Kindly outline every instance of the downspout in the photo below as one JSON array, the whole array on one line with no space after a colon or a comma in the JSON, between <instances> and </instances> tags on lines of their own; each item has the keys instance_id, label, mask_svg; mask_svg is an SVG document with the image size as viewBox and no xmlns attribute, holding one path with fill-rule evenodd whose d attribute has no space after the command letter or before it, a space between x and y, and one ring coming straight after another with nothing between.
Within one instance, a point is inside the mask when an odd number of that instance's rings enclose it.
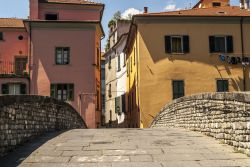
<instances>
[{"instance_id":1,"label":"downspout","mask_svg":"<svg viewBox=\"0 0 250 167\"><path fill-rule=\"evenodd\" d=\"M241 48L242 56L242 60L244 60L245 56L244 48L245 50L244 45L244 37L243 32L244 34L243 29L243 23L244 17L241 17L240 22L240 27L241 31L240 29L241 33ZM246 70L246 66L243 65L243 91L246 91L246 76L245 78Z\"/></svg>"},{"instance_id":2,"label":"downspout","mask_svg":"<svg viewBox=\"0 0 250 167\"><path fill-rule=\"evenodd\" d=\"M32 39L31 41L32 37L32 33L31 35L32 28L31 27L31 23L29 23L29 39L30 37L29 46L29 94L31 94L31 77L30 79L31 75L30 77L31 71L31 43Z\"/></svg>"}]
</instances>

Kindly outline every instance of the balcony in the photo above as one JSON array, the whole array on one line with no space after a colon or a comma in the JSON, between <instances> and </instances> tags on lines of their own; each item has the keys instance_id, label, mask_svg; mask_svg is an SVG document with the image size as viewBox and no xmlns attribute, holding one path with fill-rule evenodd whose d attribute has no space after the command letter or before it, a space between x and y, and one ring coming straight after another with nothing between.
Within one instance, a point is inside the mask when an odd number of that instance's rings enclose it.
<instances>
[{"instance_id":1,"label":"balcony","mask_svg":"<svg viewBox=\"0 0 250 167\"><path fill-rule=\"evenodd\" d=\"M10 61L0 61L0 77L29 77L27 63L27 59L19 59L14 62Z\"/></svg>"}]
</instances>

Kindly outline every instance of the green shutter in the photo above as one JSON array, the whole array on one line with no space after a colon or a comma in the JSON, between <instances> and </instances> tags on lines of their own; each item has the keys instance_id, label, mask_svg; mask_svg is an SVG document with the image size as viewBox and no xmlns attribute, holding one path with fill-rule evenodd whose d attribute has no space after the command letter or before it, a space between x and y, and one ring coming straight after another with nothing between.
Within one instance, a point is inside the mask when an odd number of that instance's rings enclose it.
<instances>
[{"instance_id":1,"label":"green shutter","mask_svg":"<svg viewBox=\"0 0 250 167\"><path fill-rule=\"evenodd\" d=\"M2 94L9 94L9 88L8 84L2 84L1 90L2 88Z\"/></svg>"},{"instance_id":2,"label":"green shutter","mask_svg":"<svg viewBox=\"0 0 250 167\"><path fill-rule=\"evenodd\" d=\"M50 89L50 93L51 97L56 98L56 85L55 84L51 84Z\"/></svg>"},{"instance_id":3,"label":"green shutter","mask_svg":"<svg viewBox=\"0 0 250 167\"><path fill-rule=\"evenodd\" d=\"M165 36L165 52L167 53L171 53L171 47L172 49L171 42L171 36Z\"/></svg>"},{"instance_id":4,"label":"green shutter","mask_svg":"<svg viewBox=\"0 0 250 167\"><path fill-rule=\"evenodd\" d=\"M185 53L189 53L190 52L189 41L189 36L183 36L183 52Z\"/></svg>"},{"instance_id":5,"label":"green shutter","mask_svg":"<svg viewBox=\"0 0 250 167\"><path fill-rule=\"evenodd\" d=\"M69 84L68 87L68 100L73 101L74 99L74 84Z\"/></svg>"},{"instance_id":6,"label":"green shutter","mask_svg":"<svg viewBox=\"0 0 250 167\"><path fill-rule=\"evenodd\" d=\"M227 51L225 52L229 53L233 53L234 49L233 48L233 37L232 36L228 36L226 37L227 43Z\"/></svg>"},{"instance_id":7,"label":"green shutter","mask_svg":"<svg viewBox=\"0 0 250 167\"><path fill-rule=\"evenodd\" d=\"M209 43L210 53L214 53L215 51L215 41L214 43L215 39L214 36L209 36Z\"/></svg>"},{"instance_id":8,"label":"green shutter","mask_svg":"<svg viewBox=\"0 0 250 167\"><path fill-rule=\"evenodd\" d=\"M20 84L20 93L21 95L25 95L26 93L26 84Z\"/></svg>"}]
</instances>

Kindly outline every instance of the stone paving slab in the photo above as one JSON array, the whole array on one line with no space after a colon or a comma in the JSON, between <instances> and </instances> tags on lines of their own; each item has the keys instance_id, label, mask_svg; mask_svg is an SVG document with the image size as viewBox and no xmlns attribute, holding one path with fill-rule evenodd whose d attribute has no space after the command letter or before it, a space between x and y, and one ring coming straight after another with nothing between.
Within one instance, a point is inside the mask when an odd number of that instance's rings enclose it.
<instances>
[{"instance_id":1,"label":"stone paving slab","mask_svg":"<svg viewBox=\"0 0 250 167\"><path fill-rule=\"evenodd\" d=\"M17 165L11 160L16 158L15 156L20 154L9 154L9 157L0 159L0 167L9 166L36 167L123 167L199 167L203 166L207 167L216 166L241 166L250 167L250 158L243 154L234 152L233 148L211 138L198 133L182 129L170 128L160 128L158 129L100 129L96 130L92 129L78 129L65 132L45 141L35 149L29 148L32 152L25 157L20 157ZM22 153L22 148L18 150ZM26 146L23 150L27 149Z\"/></svg>"}]
</instances>

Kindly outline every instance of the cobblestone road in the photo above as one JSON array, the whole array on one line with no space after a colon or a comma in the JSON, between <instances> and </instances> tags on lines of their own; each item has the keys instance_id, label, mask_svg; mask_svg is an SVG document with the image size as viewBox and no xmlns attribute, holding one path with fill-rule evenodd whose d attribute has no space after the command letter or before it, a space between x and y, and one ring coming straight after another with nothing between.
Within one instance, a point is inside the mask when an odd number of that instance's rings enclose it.
<instances>
[{"instance_id":1,"label":"cobblestone road","mask_svg":"<svg viewBox=\"0 0 250 167\"><path fill-rule=\"evenodd\" d=\"M38 142L38 144L30 144L23 147L12 153L7 157L0 159L0 166L14 166L18 165L27 167L32 166L38 167L42 166L47 167L76 167L80 166L87 167L172 167L187 166L185 167L214 166L250 166L250 158L243 154L234 152L232 147L222 144L212 138L205 136L201 134L181 129L110 129L88 130L82 129L84 130L72 130L58 135L50 140L43 138L42 144ZM20 154L26 150L26 154ZM30 151L31 155L27 155L28 151Z\"/></svg>"}]
</instances>

